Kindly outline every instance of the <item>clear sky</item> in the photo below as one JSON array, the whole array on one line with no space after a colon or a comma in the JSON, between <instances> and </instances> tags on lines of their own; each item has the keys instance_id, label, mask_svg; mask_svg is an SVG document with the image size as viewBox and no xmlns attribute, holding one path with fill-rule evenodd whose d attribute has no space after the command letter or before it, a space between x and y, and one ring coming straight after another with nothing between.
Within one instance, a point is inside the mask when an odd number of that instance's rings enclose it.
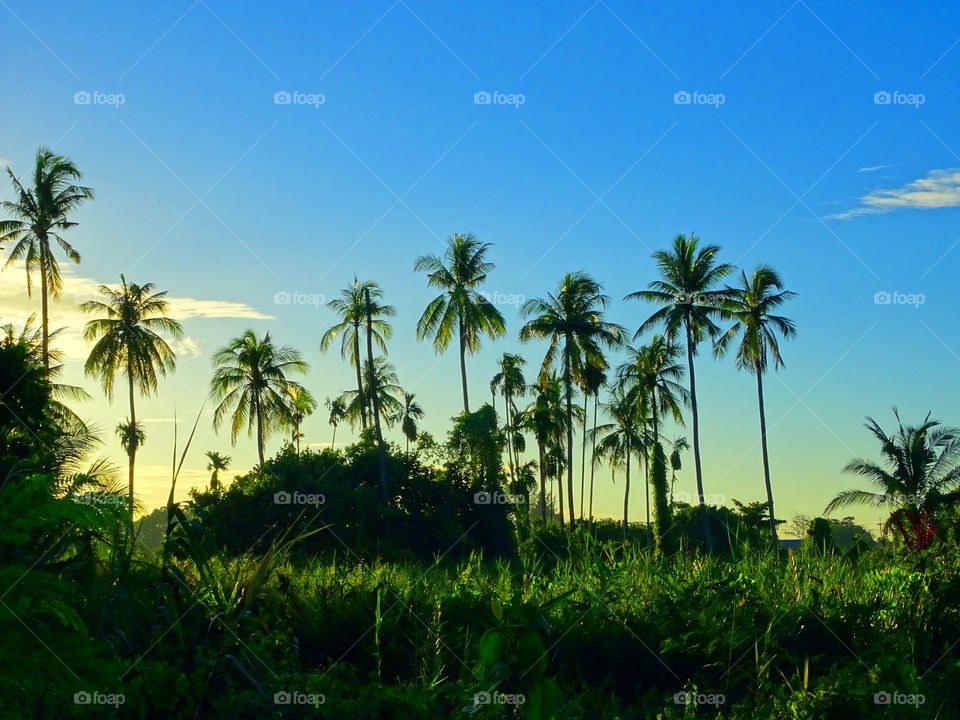
<instances>
[{"instance_id":1,"label":"clear sky","mask_svg":"<svg viewBox=\"0 0 960 720\"><path fill-rule=\"evenodd\" d=\"M142 500L153 507L165 498L175 411L184 437L208 390L211 352L248 326L299 348L312 366L306 384L320 400L351 386L351 371L335 352L320 355L319 338L335 317L319 303L278 304L278 292L329 299L356 274L379 281L398 312L389 357L427 411L426 428L442 434L460 399L456 354L436 358L430 345L415 342L414 325L432 293L411 269L416 256L439 251L451 232L471 232L494 244L489 289L504 300L551 291L564 272L583 269L601 281L612 298L609 317L634 330L652 309L621 298L655 277L650 254L680 232L694 231L739 266L773 263L799 297L784 311L798 322L799 336L785 347L786 369L766 381L769 440L778 514L819 513L835 491L858 483L840 472L849 457L878 451L861 424L869 414L891 428L894 403L913 422L928 412L958 424L960 349L954 307L960 236L960 106L954 82L960 71L960 12L954 3L839 4L816 1L726 4L598 2L260 2L73 3L0 0L1 162L25 174L38 145L49 145L75 159L98 198L77 213L69 238L83 255L82 265L70 267L65 296L52 310L53 327L67 326L68 378L85 384L96 397L80 411L106 428L107 449L120 466L125 462L112 429L128 411L118 398L111 407L83 372L77 301L120 275L168 289L187 332L176 375L163 381L159 397L140 402L148 438L139 458ZM704 352L697 361L706 493L751 501L763 495L754 379ZM254 442L214 435L208 406L187 463L186 481L206 481L204 449L227 451L240 471L255 462ZM505 302L510 333L467 361L473 398L485 398L497 355L517 349L518 307ZM0 276L0 320L20 322L40 302L26 299L23 270L11 267ZM597 492L600 514L620 514L622 485L602 471ZM304 425L307 443L329 443L331 429L321 411ZM912 304L874 302L879 292L919 295ZM676 489L694 491L691 456ZM532 376L543 347L523 346ZM633 518L643 513L642 493L634 491ZM858 517L873 527L879 516L870 510Z\"/></svg>"}]
</instances>

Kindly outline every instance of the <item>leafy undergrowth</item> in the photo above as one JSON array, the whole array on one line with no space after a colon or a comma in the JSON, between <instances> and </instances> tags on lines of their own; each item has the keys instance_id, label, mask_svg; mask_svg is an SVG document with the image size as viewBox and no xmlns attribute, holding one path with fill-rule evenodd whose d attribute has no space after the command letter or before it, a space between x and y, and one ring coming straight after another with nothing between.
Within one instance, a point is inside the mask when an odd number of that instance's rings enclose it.
<instances>
[{"instance_id":1,"label":"leafy undergrowth","mask_svg":"<svg viewBox=\"0 0 960 720\"><path fill-rule=\"evenodd\" d=\"M131 566L121 595L106 587L84 598L84 620L97 647L112 649L105 660L119 675L108 687L75 683L75 691L123 694L123 705L77 705L72 698L32 697L33 688L22 688L23 717L255 718L259 717L390 718L695 718L949 717L960 702L960 558L940 551L909 560L871 551L858 559L802 553L781 557L753 551L733 560L683 554L659 560L646 551L587 543L568 558L526 553L513 561L484 562L478 555L452 565L386 563L365 565L348 558L293 562L283 551L210 564L180 561L158 579L156 565Z\"/></svg>"}]
</instances>

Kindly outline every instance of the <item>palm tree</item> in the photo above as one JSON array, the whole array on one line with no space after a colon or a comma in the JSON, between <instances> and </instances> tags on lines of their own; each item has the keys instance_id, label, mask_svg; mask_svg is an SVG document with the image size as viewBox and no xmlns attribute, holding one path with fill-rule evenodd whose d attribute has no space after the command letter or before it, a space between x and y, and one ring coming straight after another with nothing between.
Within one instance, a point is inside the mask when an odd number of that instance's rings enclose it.
<instances>
[{"instance_id":1,"label":"palm tree","mask_svg":"<svg viewBox=\"0 0 960 720\"><path fill-rule=\"evenodd\" d=\"M287 389L288 399L288 409L292 440L296 443L297 453L300 454L300 441L303 436L300 429L303 420L314 412L317 407L317 402L309 391L299 385L289 385Z\"/></svg>"},{"instance_id":2,"label":"palm tree","mask_svg":"<svg viewBox=\"0 0 960 720\"><path fill-rule=\"evenodd\" d=\"M605 358L601 355L596 362L587 365L578 379L578 383L583 393L584 400L582 422L581 475L579 517L582 522L584 518L585 482L586 476L586 454L588 434L587 423L588 401L592 393L595 398L595 408L593 425L596 426L597 420L596 406L598 402L597 396L606 379L606 371L609 367Z\"/></svg>"},{"instance_id":3,"label":"palm tree","mask_svg":"<svg viewBox=\"0 0 960 720\"><path fill-rule=\"evenodd\" d=\"M641 409L642 405L637 399L636 394L625 389L621 384L614 387L610 400L604 404L605 413L611 418L612 422L597 426L593 431L594 437L599 439L597 446L598 457L606 457L612 466L625 465L625 480L623 526L624 539L627 533L632 456L635 452L642 451L645 441L642 428L643 420Z\"/></svg>"},{"instance_id":4,"label":"palm tree","mask_svg":"<svg viewBox=\"0 0 960 720\"><path fill-rule=\"evenodd\" d=\"M654 335L649 343L637 349L629 348L627 361L618 371L621 380L632 384L643 397L649 411L651 433L649 454L652 459L646 490L653 489L654 523L657 548L662 552L669 521L670 508L666 475L666 456L660 441L660 416L667 413L679 425L684 425L681 404L689 402L689 393L679 382L683 375L683 367L677 362L681 350L670 339L660 335Z\"/></svg>"},{"instance_id":5,"label":"palm tree","mask_svg":"<svg viewBox=\"0 0 960 720\"><path fill-rule=\"evenodd\" d=\"M638 329L635 338L652 328L662 325L671 341L683 333L686 348L690 390L694 456L702 532L708 552L712 549L712 541L708 531L703 486L694 359L699 344L707 336L714 337L720 330L714 321L719 315L725 291L715 291L717 284L735 269L731 264L716 262L720 247L712 244L700 247L699 237L679 234L674 239L672 249L656 251L653 256L659 268L660 278L650 283L647 289L628 294L625 299L639 299L662 305Z\"/></svg>"},{"instance_id":6,"label":"palm tree","mask_svg":"<svg viewBox=\"0 0 960 720\"><path fill-rule=\"evenodd\" d=\"M333 428L333 435L331 443L331 448L335 447L335 439L337 427L343 420L347 418L346 405L341 397L330 399L329 397L325 399L324 404L329 413L328 418L328 422Z\"/></svg>"},{"instance_id":7,"label":"palm tree","mask_svg":"<svg viewBox=\"0 0 960 720\"><path fill-rule=\"evenodd\" d=\"M522 413L522 426L532 431L538 445L538 461L540 485L540 501L541 523L544 528L547 522L546 499L546 482L548 475L548 454L557 447L562 447L562 443L557 443L557 438L562 436L568 418L563 409L563 384L558 376L552 374L530 387L535 398ZM561 526L565 523L561 507L560 518Z\"/></svg>"},{"instance_id":8,"label":"palm tree","mask_svg":"<svg viewBox=\"0 0 960 720\"><path fill-rule=\"evenodd\" d=\"M384 409L380 396L380 390L375 381L376 377L376 368L373 350L373 336L375 331L373 324L373 312L374 302L371 298L370 288L367 288L364 293L368 382L367 387L369 397L367 406L372 409L372 414L375 438L377 444L381 500L385 506L389 501L389 492L387 471L386 448L381 423L381 413Z\"/></svg>"},{"instance_id":9,"label":"palm tree","mask_svg":"<svg viewBox=\"0 0 960 720\"><path fill-rule=\"evenodd\" d=\"M670 442L671 452L669 460L671 468L670 491L669 508L672 513L674 502L674 487L676 479L676 473L682 469L682 453L688 451L690 448L689 442L685 436L679 436Z\"/></svg>"},{"instance_id":10,"label":"palm tree","mask_svg":"<svg viewBox=\"0 0 960 720\"><path fill-rule=\"evenodd\" d=\"M414 393L403 392L403 406L393 421L400 423L400 428L406 439L406 449L409 453L409 443L416 440L419 431L417 421L422 419L424 414L423 409L417 401Z\"/></svg>"},{"instance_id":11,"label":"palm tree","mask_svg":"<svg viewBox=\"0 0 960 720\"><path fill-rule=\"evenodd\" d=\"M782 279L773 268L763 265L757 268L749 278L741 271L738 288L728 288L728 297L724 305L724 315L735 321L734 325L720 337L716 345L716 353L721 356L739 334L740 338L736 353L737 368L756 374L760 424L763 467L771 535L776 548L778 543L767 445L767 436L762 377L768 366L768 357L772 357L775 370L783 367L777 334L786 339L795 336L796 330L793 321L783 316L773 314L774 310L797 294L783 289Z\"/></svg>"},{"instance_id":12,"label":"palm tree","mask_svg":"<svg viewBox=\"0 0 960 720\"><path fill-rule=\"evenodd\" d=\"M40 147L35 160L32 187L26 189L8 166L7 172L12 182L16 198L12 201L3 201L0 206L14 217L0 221L0 243L15 243L6 263L5 268L18 260L24 260L27 276L27 291L31 294L33 272L39 272L41 288L41 350L43 365L48 374L50 364L48 299L60 297L62 285L59 267L51 246L51 240L55 240L67 257L76 264L80 262L80 254L58 233L78 224L69 219L68 215L94 196L93 189L75 184L83 175L69 158L55 154L49 148Z\"/></svg>"},{"instance_id":13,"label":"palm tree","mask_svg":"<svg viewBox=\"0 0 960 720\"><path fill-rule=\"evenodd\" d=\"M606 383L607 378L605 372L593 366L588 366L585 376L585 392L594 396L594 407L591 437L591 445L590 486L588 512L590 529L593 527L593 496L597 451L596 433L599 403L600 390Z\"/></svg>"},{"instance_id":14,"label":"palm tree","mask_svg":"<svg viewBox=\"0 0 960 720\"><path fill-rule=\"evenodd\" d=\"M245 424L249 436L256 430L258 456L260 467L264 466L264 448L266 441L274 431L290 424L290 414L288 400L290 387L301 387L288 379L287 374L294 373L305 374L308 368L298 352L289 346L276 347L268 332L260 339L252 330L248 330L215 353L213 357L214 374L211 383L211 395L218 403L213 420L214 429L218 430L226 417L230 414L231 443L235 443Z\"/></svg>"},{"instance_id":15,"label":"palm tree","mask_svg":"<svg viewBox=\"0 0 960 720\"><path fill-rule=\"evenodd\" d=\"M73 436L78 439L86 437L95 442L95 432L82 418L65 403L67 399L79 401L90 399L90 395L80 386L66 384L57 381L64 368L64 352L56 348L50 348L48 357L51 364L46 372L50 390L48 405L51 411L51 419L65 436ZM3 345L19 345L26 349L32 362L39 366L43 366L43 354L42 329L35 326L36 314L31 312L22 327L16 328L11 322L0 327ZM52 341L62 332L62 327L49 332L48 338Z\"/></svg>"},{"instance_id":16,"label":"palm tree","mask_svg":"<svg viewBox=\"0 0 960 720\"><path fill-rule=\"evenodd\" d=\"M857 505L877 505L892 508L885 526L897 528L908 548L918 550L929 546L935 538L937 529L935 512L960 500L960 429L943 426L940 422L930 419L930 413L918 426L904 426L895 407L898 430L894 435L887 435L874 419L867 417L866 428L880 441L882 462L878 463L860 458L853 458L843 470L867 478L880 493L852 489L841 492L827 505L825 512L829 513L839 508Z\"/></svg>"},{"instance_id":17,"label":"palm tree","mask_svg":"<svg viewBox=\"0 0 960 720\"><path fill-rule=\"evenodd\" d=\"M227 471L231 462L231 457L220 453L216 451L207 451L205 454L209 461L206 469L211 472L210 486L210 490L214 491L218 490L220 486L219 479L219 473L222 471Z\"/></svg>"},{"instance_id":18,"label":"palm tree","mask_svg":"<svg viewBox=\"0 0 960 720\"><path fill-rule=\"evenodd\" d=\"M497 362L499 370L492 379L490 385L494 400L498 389L504 394L505 406L505 424L507 440L508 463L513 481L517 482L517 474L519 465L515 440L516 433L514 428L517 414L515 400L526 393L526 384L523 373L523 367L526 361L520 354L503 353Z\"/></svg>"},{"instance_id":19,"label":"palm tree","mask_svg":"<svg viewBox=\"0 0 960 720\"><path fill-rule=\"evenodd\" d=\"M601 345L614 348L622 343L623 327L602 320L602 312L609 298L601 292L601 286L586 273L577 272L564 276L556 294L549 294L545 299L535 298L525 302L521 309L523 316L530 319L520 330L520 341L525 342L535 338L548 339L549 344L540 372L541 380L549 374L560 359L567 417L566 431L568 507L571 531L574 525L573 463L573 416L572 397L575 378L582 376L586 366L592 364L603 367L599 360L602 356Z\"/></svg>"},{"instance_id":20,"label":"palm tree","mask_svg":"<svg viewBox=\"0 0 960 720\"><path fill-rule=\"evenodd\" d=\"M364 391L363 395L352 389L344 391L334 402L340 402L344 408L344 417L354 424L362 417L364 399L370 400L371 390L376 389L380 407L380 418L390 428L404 408L400 398L404 398L404 392L400 385L395 367L384 358L378 356L374 361L374 370L371 374L370 365L366 360L363 365Z\"/></svg>"},{"instance_id":21,"label":"palm tree","mask_svg":"<svg viewBox=\"0 0 960 720\"><path fill-rule=\"evenodd\" d=\"M339 297L328 302L327 307L336 312L340 318L339 322L327 330L321 340L321 351L326 351L339 335L341 339L341 357L348 358L351 365L355 367L357 388L361 401L361 412L359 416L362 428L366 430L369 414L369 400L364 397L362 376L361 329L365 326L367 315L367 297L370 296L370 306L372 341L386 354L386 342L392 335L392 327L386 319L395 315L395 308L389 305L382 304L383 291L375 281L359 281L355 276L353 284L341 290Z\"/></svg>"},{"instance_id":22,"label":"palm tree","mask_svg":"<svg viewBox=\"0 0 960 720\"><path fill-rule=\"evenodd\" d=\"M490 243L482 243L473 235L452 234L448 239L448 245L443 257L429 255L418 258L413 269L418 272L427 272L428 286L442 289L443 293L430 302L424 311L417 325L417 337L420 341L433 334L435 350L439 353L445 352L455 335L458 339L464 412L469 412L465 354L479 351L481 334L485 334L492 339L505 334L505 322L503 316L477 289L495 266L485 259Z\"/></svg>"},{"instance_id":23,"label":"palm tree","mask_svg":"<svg viewBox=\"0 0 960 720\"><path fill-rule=\"evenodd\" d=\"M115 378L118 373L125 374L128 382L129 416L121 438L128 456L128 485L131 522L134 508L134 471L136 454L143 437L136 415L135 392L147 397L157 389L159 377L175 370L175 354L160 333L165 333L177 340L184 335L180 324L167 316L168 304L165 291L156 292L153 283L141 285L130 283L121 274L121 288L116 290L104 285L98 289L104 301L93 300L82 303L81 310L85 313L100 315L86 323L83 337L88 341L95 341L85 365L85 374L99 377L108 399L112 400Z\"/></svg>"}]
</instances>

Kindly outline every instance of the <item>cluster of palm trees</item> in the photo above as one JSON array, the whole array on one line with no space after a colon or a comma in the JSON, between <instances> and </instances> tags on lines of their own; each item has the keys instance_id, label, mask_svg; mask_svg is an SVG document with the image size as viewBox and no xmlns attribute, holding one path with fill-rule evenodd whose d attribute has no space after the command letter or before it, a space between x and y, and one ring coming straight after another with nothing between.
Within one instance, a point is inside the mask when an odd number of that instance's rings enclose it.
<instances>
[{"instance_id":1,"label":"cluster of palm trees","mask_svg":"<svg viewBox=\"0 0 960 720\"><path fill-rule=\"evenodd\" d=\"M497 394L503 395L508 472L516 480L527 433L535 437L540 481L539 511L547 521L546 479L556 480L560 524L572 530L578 520L574 481L574 431L582 427L579 520L592 520L594 476L598 459L625 470L623 523L627 528L631 464L642 459L648 496L652 491L655 538L661 544L669 522L667 455L661 435L665 417L683 426L685 409L689 407L695 472L701 516L706 523L695 358L707 340L718 357L734 346L738 368L756 374L764 477L771 531L775 538L776 525L766 437L763 376L770 366L783 365L778 339L795 335L794 323L774 312L792 296L772 267L762 266L749 275L742 271L735 286L720 286L735 268L718 260L720 248L677 234L670 249L653 253L660 278L626 297L660 306L637 328L633 342L656 330L644 344L631 348L626 328L604 318L610 300L599 283L583 271L565 275L554 292L525 302L519 340L546 342L546 351L532 385L525 382L523 357L504 352L490 386L495 406ZM150 283L138 285L121 276L120 288L100 286L101 299L82 303L83 311L94 316L84 330L93 347L85 367L111 398L118 373L126 378L130 416L116 429L129 459L129 489L132 513L135 458L146 437L136 415L135 397L155 393L159 378L175 369L175 353L167 342L183 335L181 325L168 316L167 297ZM322 352L340 339L340 353L356 370L356 386L325 402L334 436L341 421L372 430L381 452L381 487L384 500L388 498L382 427L398 424L408 443L416 438L423 411L414 394L404 391L387 356L395 309L384 302L382 289L375 281L356 279L327 305L339 318L321 337ZM308 366L298 351L248 330L213 354L214 428L229 424L233 444L243 430L256 437L259 463L264 464L266 441L278 431L287 431L299 450L302 422L318 405L311 393L292 377L306 374ZM81 257L59 233L75 225L69 215L94 192L78 184L82 175L70 160L42 147L37 154L32 185L25 185L7 168L17 197L0 205L12 218L0 221L0 243L14 243L7 262L25 262L30 293L34 274L40 274L42 362L50 374L48 297L59 297L62 285L53 242L75 263ZM478 351L483 338L496 339L506 334L505 318L479 289L496 266L487 258L491 246L470 235L453 234L443 255L418 257L413 269L426 274L428 285L441 291L426 307L415 328L418 340L431 339L438 354L457 344L464 412L470 412L466 357ZM671 445L671 468L675 471L686 442L682 437ZM591 445L589 499L585 512L587 443ZM625 348L627 361L611 369L610 353ZM210 456L213 485L226 456ZM586 428L590 397L594 399L593 429ZM531 392L534 400L521 411L516 403ZM597 423L601 408L607 422Z\"/></svg>"}]
</instances>

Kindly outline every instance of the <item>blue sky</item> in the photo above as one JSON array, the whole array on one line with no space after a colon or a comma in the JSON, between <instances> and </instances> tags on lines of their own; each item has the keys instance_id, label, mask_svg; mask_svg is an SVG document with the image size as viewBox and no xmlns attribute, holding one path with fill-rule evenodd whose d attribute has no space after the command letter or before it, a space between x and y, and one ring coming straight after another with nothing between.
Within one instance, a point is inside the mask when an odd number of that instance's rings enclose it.
<instances>
[{"instance_id":1,"label":"blue sky","mask_svg":"<svg viewBox=\"0 0 960 720\"><path fill-rule=\"evenodd\" d=\"M416 320L432 294L411 266L453 232L471 232L494 244L489 291L528 298L551 290L564 272L582 268L601 280L613 300L609 316L634 330L651 309L620 298L654 278L649 252L692 230L741 267L772 263L799 295L788 311L800 335L785 348L786 370L767 380L771 459L780 516L820 512L834 492L857 483L840 472L852 454L877 454L861 423L870 414L890 428L894 403L912 420L928 412L957 424L959 343L951 311L956 272L960 194L958 100L952 82L960 69L960 11L949 3L851 5L811 2L724 5L558 2L549 4L405 2L310 3L194 2L76 5L1 0L0 35L8 59L0 69L6 111L0 117L0 161L24 173L38 145L49 144L75 159L98 194L69 233L84 262L69 269L68 293L53 309L53 324L74 328L66 333L69 378L87 383L97 397L82 412L110 429L127 411L108 404L82 375L76 299L120 275L168 289L187 331L177 374L162 383L160 397L141 401L149 437L141 455L143 500L153 506L164 498L174 415L193 418L207 390L210 353L248 325L299 348L313 367L305 383L321 399L350 386L351 372L334 353L319 354L319 338L334 317L316 304L276 304L277 292L330 298L356 274L378 280L398 312L389 357L427 410L426 428L441 433L459 407L457 357L439 357L413 337ZM704 352L698 360L706 491L727 498L762 498L754 380ZM188 481L203 480L203 449L229 451L239 471L255 460L254 443L215 436L205 416L189 461ZM469 360L472 396L484 399L497 354L517 349L518 309L504 303L510 333ZM19 321L39 302L25 299L23 273L13 267L0 275L0 318ZM623 487L603 471L598 491L600 513L618 515ZM320 413L304 426L308 443L329 443L330 430ZM922 295L923 304L876 304L876 292ZM677 490L693 491L691 458ZM533 373L543 348L523 347ZM106 445L119 465L124 460L109 432ZM277 92L298 93L291 104L275 104ZM489 105L474 102L483 93L499 93ZM639 492L631 514L643 514Z\"/></svg>"}]
</instances>

